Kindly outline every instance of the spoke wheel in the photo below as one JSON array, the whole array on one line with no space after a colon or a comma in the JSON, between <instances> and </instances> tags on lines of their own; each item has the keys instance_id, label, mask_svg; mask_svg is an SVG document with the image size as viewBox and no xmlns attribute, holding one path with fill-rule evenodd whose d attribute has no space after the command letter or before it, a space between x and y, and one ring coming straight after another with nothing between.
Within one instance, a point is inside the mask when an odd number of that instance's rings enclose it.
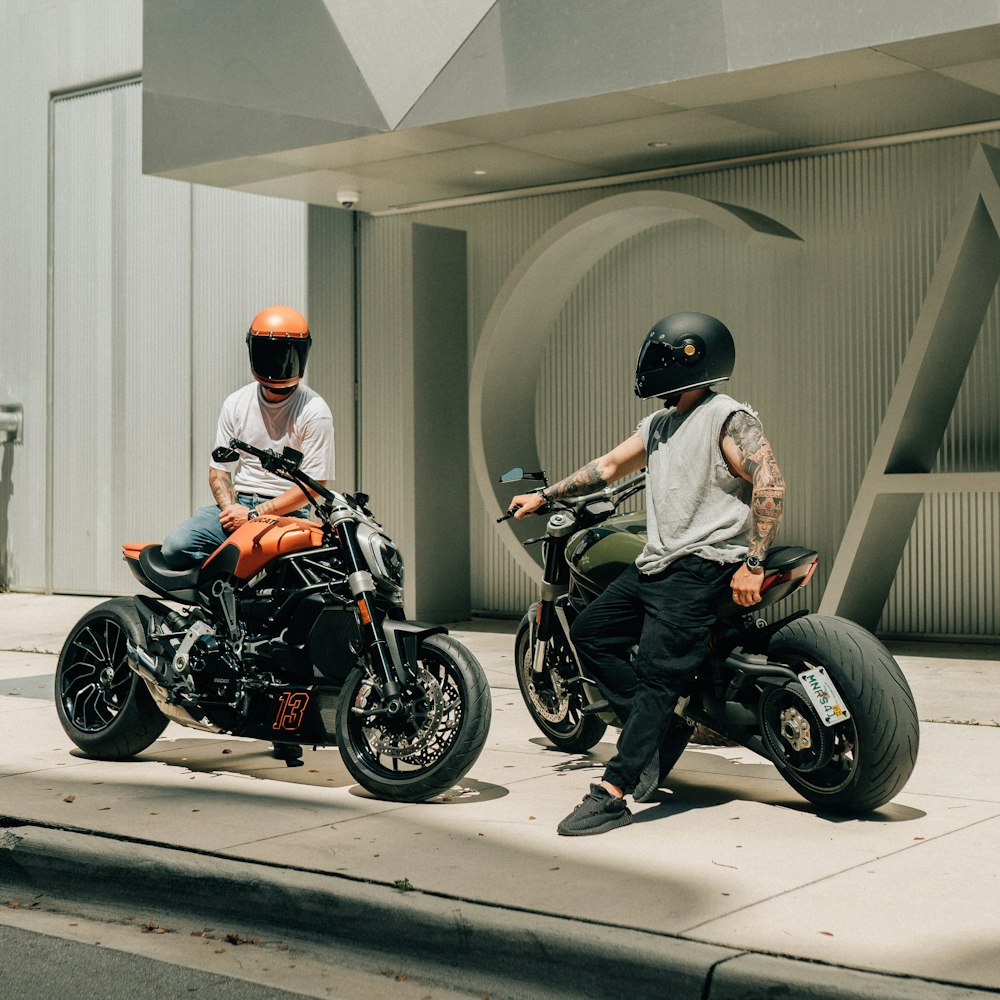
<instances>
[{"instance_id":1,"label":"spoke wheel","mask_svg":"<svg viewBox=\"0 0 1000 1000\"><path fill-rule=\"evenodd\" d=\"M403 690L403 711L388 715L380 685L359 667L349 675L338 706L338 741L345 766L362 786L378 796L398 801L423 801L452 788L477 760L487 734L491 709L489 689L481 666L468 650L449 636L435 635L424 640L419 653L419 663L412 682Z\"/></svg>"},{"instance_id":2,"label":"spoke wheel","mask_svg":"<svg viewBox=\"0 0 1000 1000\"><path fill-rule=\"evenodd\" d=\"M55 692L57 711L63 728L78 747L90 755L107 759L119 759L132 756L149 746L165 728L166 720L159 712L141 679L130 669L127 659L127 641L142 643L143 635L138 616L130 600L120 599L102 604L85 615L70 632L61 651L56 669Z\"/></svg>"}]
</instances>

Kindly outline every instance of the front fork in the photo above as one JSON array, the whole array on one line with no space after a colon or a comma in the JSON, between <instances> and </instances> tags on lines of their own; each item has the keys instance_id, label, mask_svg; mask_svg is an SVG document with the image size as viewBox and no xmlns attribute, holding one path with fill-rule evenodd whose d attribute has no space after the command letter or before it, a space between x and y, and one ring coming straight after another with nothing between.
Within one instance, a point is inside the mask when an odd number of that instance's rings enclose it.
<instances>
[{"instance_id":1,"label":"front fork","mask_svg":"<svg viewBox=\"0 0 1000 1000\"><path fill-rule=\"evenodd\" d=\"M355 603L362 645L368 651L372 665L382 685L384 711L392 717L403 711L401 682L405 677L405 672L397 670L376 607L376 586L358 545L355 522L349 510L344 508L342 516L333 520L333 526L338 535L349 571L347 581Z\"/></svg>"},{"instance_id":2,"label":"front fork","mask_svg":"<svg viewBox=\"0 0 1000 1000\"><path fill-rule=\"evenodd\" d=\"M548 537L544 542L544 564L543 579L540 596L535 616L532 662L532 671L537 676L544 671L546 650L556 627L556 602L560 595L565 594L568 575L562 557L565 550L565 539ZM563 623L567 642L569 642L569 624L564 615Z\"/></svg>"}]
</instances>

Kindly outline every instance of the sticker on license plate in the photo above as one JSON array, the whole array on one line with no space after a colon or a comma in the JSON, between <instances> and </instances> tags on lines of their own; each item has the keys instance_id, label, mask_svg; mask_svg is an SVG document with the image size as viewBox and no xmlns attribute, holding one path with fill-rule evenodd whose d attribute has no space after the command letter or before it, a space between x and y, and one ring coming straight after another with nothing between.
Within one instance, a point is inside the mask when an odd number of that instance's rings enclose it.
<instances>
[{"instance_id":1,"label":"sticker on license plate","mask_svg":"<svg viewBox=\"0 0 1000 1000\"><path fill-rule=\"evenodd\" d=\"M810 701L816 709L820 719L825 726L830 727L850 718L850 714L839 692L825 669L820 666L799 674L799 679Z\"/></svg>"}]
</instances>

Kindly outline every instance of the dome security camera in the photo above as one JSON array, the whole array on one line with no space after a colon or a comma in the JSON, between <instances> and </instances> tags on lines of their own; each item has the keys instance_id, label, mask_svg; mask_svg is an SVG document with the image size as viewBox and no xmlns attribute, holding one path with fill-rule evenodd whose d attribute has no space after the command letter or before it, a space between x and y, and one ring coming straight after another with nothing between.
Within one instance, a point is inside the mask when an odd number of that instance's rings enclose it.
<instances>
[{"instance_id":1,"label":"dome security camera","mask_svg":"<svg viewBox=\"0 0 1000 1000\"><path fill-rule=\"evenodd\" d=\"M352 208L359 199L361 195L356 191L344 190L337 192L336 197L338 203L343 207L348 209Z\"/></svg>"}]
</instances>

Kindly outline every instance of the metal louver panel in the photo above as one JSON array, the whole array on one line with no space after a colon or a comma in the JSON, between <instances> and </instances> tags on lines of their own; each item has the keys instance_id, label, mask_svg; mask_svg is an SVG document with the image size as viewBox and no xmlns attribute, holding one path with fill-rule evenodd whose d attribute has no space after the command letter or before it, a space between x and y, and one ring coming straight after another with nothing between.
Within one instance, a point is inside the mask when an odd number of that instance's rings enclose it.
<instances>
[{"instance_id":1,"label":"metal louver panel","mask_svg":"<svg viewBox=\"0 0 1000 1000\"><path fill-rule=\"evenodd\" d=\"M188 186L142 176L140 165L141 88L131 84L54 102L52 419L51 482L52 504L52 588L60 592L101 593L131 592L135 585L121 558L121 542L156 539L188 512L187 468L172 444L189 441L188 335Z\"/></svg>"},{"instance_id":2,"label":"metal louver panel","mask_svg":"<svg viewBox=\"0 0 1000 1000\"><path fill-rule=\"evenodd\" d=\"M749 249L702 222L684 221L652 229L619 245L582 279L551 329L538 332L549 340L534 414L511 414L511 420L534 419L544 466L556 480L626 437L649 407L630 395L636 350L648 326L672 310L695 309L720 315L734 331L739 355L734 379L723 389L758 409L790 486L779 542L811 545L821 552L820 569L809 589L782 607L816 607L825 584L926 292L972 153L978 143L1000 144L1000 134L985 133L744 166L647 184L756 209L787 225L805 240L800 252ZM1000 601L996 580L1000 501L995 495L928 496L923 503L881 623L882 633L985 638L1000 636ZM370 220L367 226L366 301L376 301L397 277L400 230L413 221L462 228L469 233L470 351L504 279L531 245L555 223L591 201L631 189L621 186ZM1000 410L993 404L1000 381L1000 318L995 295L939 456L938 471L1000 470ZM473 606L490 613L519 614L531 599L534 583L511 560L494 519L472 487ZM378 415L369 437L379 441Z\"/></svg>"}]
</instances>

